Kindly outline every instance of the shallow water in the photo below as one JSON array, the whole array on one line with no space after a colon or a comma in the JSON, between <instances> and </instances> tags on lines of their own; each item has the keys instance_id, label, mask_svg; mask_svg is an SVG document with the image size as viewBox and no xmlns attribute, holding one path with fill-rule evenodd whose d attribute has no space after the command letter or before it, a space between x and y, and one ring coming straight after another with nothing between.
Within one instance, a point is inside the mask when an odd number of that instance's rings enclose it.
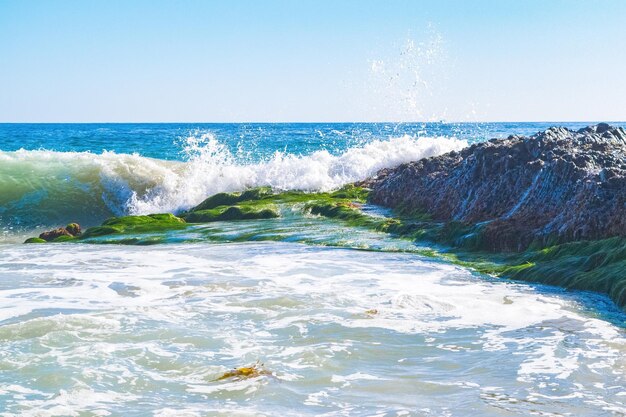
<instances>
[{"instance_id":1,"label":"shallow water","mask_svg":"<svg viewBox=\"0 0 626 417\"><path fill-rule=\"evenodd\" d=\"M146 247L57 244L50 246L2 245L0 254L0 416L91 415L158 416L255 415L506 416L510 415L573 416L626 415L626 333L617 324L625 318L603 297L492 279L416 254L370 252L287 243L174 244ZM244 380L217 380L225 371L259 361L270 374Z\"/></svg>"}]
</instances>

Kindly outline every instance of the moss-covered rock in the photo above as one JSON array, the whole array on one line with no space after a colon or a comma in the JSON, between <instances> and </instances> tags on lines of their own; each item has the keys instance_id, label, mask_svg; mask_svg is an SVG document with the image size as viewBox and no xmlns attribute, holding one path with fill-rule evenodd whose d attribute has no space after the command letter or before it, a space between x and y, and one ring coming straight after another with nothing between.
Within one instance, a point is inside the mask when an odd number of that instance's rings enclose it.
<instances>
[{"instance_id":1,"label":"moss-covered rock","mask_svg":"<svg viewBox=\"0 0 626 417\"><path fill-rule=\"evenodd\" d=\"M264 205L259 207L242 205L243 206L223 206L212 209L201 210L193 211L185 215L186 221L192 223L203 223L219 221L228 221L247 220L278 218L280 215L277 208L269 205Z\"/></svg>"},{"instance_id":2,"label":"moss-covered rock","mask_svg":"<svg viewBox=\"0 0 626 417\"><path fill-rule=\"evenodd\" d=\"M60 236L51 241L52 242L56 243L72 241L76 239L76 237L72 236L63 235L61 236Z\"/></svg>"},{"instance_id":3,"label":"moss-covered rock","mask_svg":"<svg viewBox=\"0 0 626 417\"><path fill-rule=\"evenodd\" d=\"M310 203L306 207L312 215L321 215L327 217L350 221L354 221L365 220L367 217L359 210L359 206L355 203L343 201L335 202Z\"/></svg>"},{"instance_id":4,"label":"moss-covered rock","mask_svg":"<svg viewBox=\"0 0 626 417\"><path fill-rule=\"evenodd\" d=\"M201 203L189 211L190 212L213 209L222 206L232 206L242 202L251 201L257 201L273 195L271 188L267 187L258 187L241 192L225 193L219 193L207 198Z\"/></svg>"},{"instance_id":5,"label":"moss-covered rock","mask_svg":"<svg viewBox=\"0 0 626 417\"><path fill-rule=\"evenodd\" d=\"M47 241L43 239L36 237L32 237L27 239L23 242L26 244L37 243L47 243Z\"/></svg>"},{"instance_id":6,"label":"moss-covered rock","mask_svg":"<svg viewBox=\"0 0 626 417\"><path fill-rule=\"evenodd\" d=\"M166 231L176 229L181 229L186 227L185 220L169 213L162 214L154 214L142 216L130 216L116 217L108 219L100 226L89 228L81 235L81 239L121 233L145 233Z\"/></svg>"},{"instance_id":7,"label":"moss-covered rock","mask_svg":"<svg viewBox=\"0 0 626 417\"><path fill-rule=\"evenodd\" d=\"M123 229L110 226L96 226L87 229L81 236L82 239L101 236L118 233L122 232Z\"/></svg>"},{"instance_id":8,"label":"moss-covered rock","mask_svg":"<svg viewBox=\"0 0 626 417\"><path fill-rule=\"evenodd\" d=\"M358 187L351 184L349 184L334 192L330 193L330 197L334 199L344 199L362 202L365 202L367 199L370 191L362 187Z\"/></svg>"},{"instance_id":9,"label":"moss-covered rock","mask_svg":"<svg viewBox=\"0 0 626 417\"><path fill-rule=\"evenodd\" d=\"M582 241L557 245L539 250L528 251L518 255L510 255L506 260L506 264L499 273L501 276L563 287L570 289L593 291L607 294L622 308L626 307L626 238L617 237L595 241Z\"/></svg>"}]
</instances>

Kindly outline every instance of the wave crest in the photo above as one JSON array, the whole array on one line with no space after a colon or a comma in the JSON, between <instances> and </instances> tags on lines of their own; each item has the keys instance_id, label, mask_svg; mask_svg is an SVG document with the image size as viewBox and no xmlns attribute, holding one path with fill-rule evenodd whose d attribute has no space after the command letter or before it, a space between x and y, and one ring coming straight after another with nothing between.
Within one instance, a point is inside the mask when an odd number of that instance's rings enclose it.
<instances>
[{"instance_id":1,"label":"wave crest","mask_svg":"<svg viewBox=\"0 0 626 417\"><path fill-rule=\"evenodd\" d=\"M11 228L27 228L77 221L87 225L96 223L111 215L176 212L190 208L216 192L235 191L258 186L268 186L282 190L326 191L338 188L345 184L368 178L382 168L397 166L402 163L440 154L467 146L466 141L444 137L427 137L417 138L406 136L373 141L361 146L350 148L337 156L323 149L307 155L297 155L276 151L272 157L260 162L252 162L238 154L234 154L211 133L190 135L184 142L185 161L169 161L149 158L134 154L75 152L32 151L0 152L0 222L5 230Z\"/></svg>"}]
</instances>

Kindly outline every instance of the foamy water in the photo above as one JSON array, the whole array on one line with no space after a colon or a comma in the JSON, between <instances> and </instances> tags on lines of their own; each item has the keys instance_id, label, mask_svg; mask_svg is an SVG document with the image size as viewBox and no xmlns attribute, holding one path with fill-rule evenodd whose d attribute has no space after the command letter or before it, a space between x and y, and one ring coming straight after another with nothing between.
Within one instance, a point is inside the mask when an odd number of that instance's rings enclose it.
<instances>
[{"instance_id":1,"label":"foamy water","mask_svg":"<svg viewBox=\"0 0 626 417\"><path fill-rule=\"evenodd\" d=\"M600 305L604 297L568 293L482 277L461 268L411 254L378 253L281 243L195 244L146 247L74 245L32 246L0 245L0 416L152 415L157 416L252 415L502 416L506 415L579 416L625 415L626 411L626 338L623 330L587 311L586 305ZM216 380L229 369L258 362L271 374L245 380Z\"/></svg>"}]
</instances>

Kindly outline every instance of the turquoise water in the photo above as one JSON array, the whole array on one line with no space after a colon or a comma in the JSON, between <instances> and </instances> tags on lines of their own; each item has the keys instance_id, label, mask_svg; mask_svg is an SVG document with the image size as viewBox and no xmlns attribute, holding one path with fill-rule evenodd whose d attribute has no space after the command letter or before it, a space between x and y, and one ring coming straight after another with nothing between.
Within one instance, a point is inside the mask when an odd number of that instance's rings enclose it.
<instances>
[{"instance_id":1,"label":"turquoise water","mask_svg":"<svg viewBox=\"0 0 626 417\"><path fill-rule=\"evenodd\" d=\"M170 235L166 244L147 246L73 244L21 245L24 237L73 220L93 225L113 214L135 214L185 210L212 193L268 184L278 189L329 190L373 174L379 169L457 149L485 138L534 133L549 124L400 124L109 125L0 125L0 416L211 416L215 415L438 416L621 416L626 415L626 317L604 296L495 279L425 256L416 244L322 218L284 215L281 219L210 224ZM263 372L250 379L219 379L229 369L256 364ZM372 216L385 212L369 206Z\"/></svg>"}]
</instances>

